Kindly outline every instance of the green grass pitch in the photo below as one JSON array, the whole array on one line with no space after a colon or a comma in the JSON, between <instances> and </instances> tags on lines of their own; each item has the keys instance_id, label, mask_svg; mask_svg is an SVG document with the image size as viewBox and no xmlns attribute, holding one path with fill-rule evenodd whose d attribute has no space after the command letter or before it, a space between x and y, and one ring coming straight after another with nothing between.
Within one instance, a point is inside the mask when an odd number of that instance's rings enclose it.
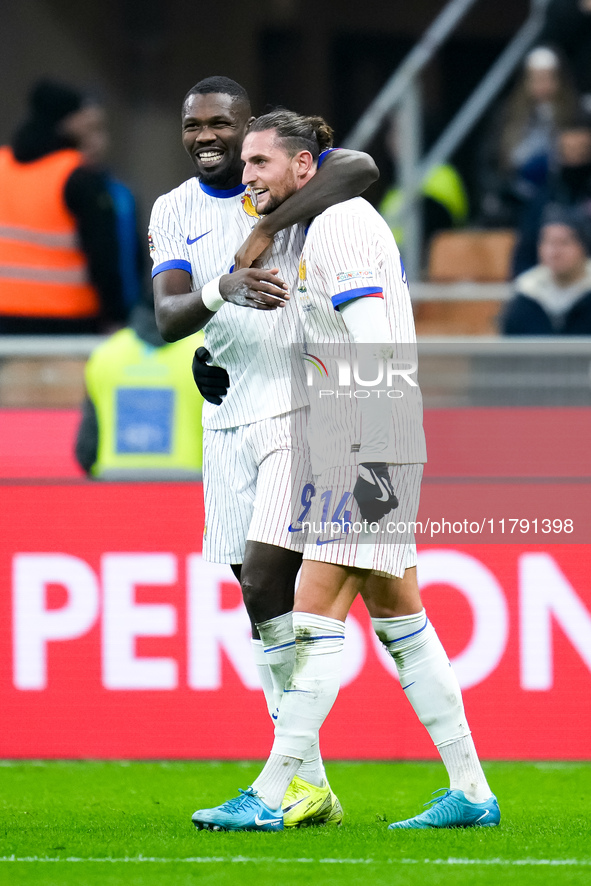
<instances>
[{"instance_id":1,"label":"green grass pitch","mask_svg":"<svg viewBox=\"0 0 591 886\"><path fill-rule=\"evenodd\" d=\"M83 886L122 884L137 886L256 884L346 886L352 884L421 886L467 884L541 884L587 884L591 882L591 763L488 763L484 768L501 805L501 827L446 831L387 831L387 822L418 813L433 791L446 783L443 767L436 763L328 763L330 782L342 801L346 817L341 829L306 829L276 833L217 833L196 831L189 819L195 808L221 803L253 780L260 768L258 763L150 762L49 762L0 763L0 885Z\"/></svg>"}]
</instances>

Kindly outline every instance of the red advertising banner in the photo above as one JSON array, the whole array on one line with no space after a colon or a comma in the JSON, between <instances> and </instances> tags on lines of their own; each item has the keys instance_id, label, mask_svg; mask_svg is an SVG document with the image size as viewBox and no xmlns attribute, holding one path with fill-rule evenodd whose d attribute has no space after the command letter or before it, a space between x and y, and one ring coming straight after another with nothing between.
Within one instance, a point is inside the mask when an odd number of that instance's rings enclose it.
<instances>
[{"instance_id":1,"label":"red advertising banner","mask_svg":"<svg viewBox=\"0 0 591 886\"><path fill-rule=\"evenodd\" d=\"M230 568L204 562L200 555L203 518L200 484L5 483L1 488L0 577L0 758L263 758L270 748L272 729L253 664L248 623ZM420 546L418 572L426 608L452 660L463 689L468 718L481 756L488 759L591 759L591 577L589 546L573 542L563 534L533 537L529 528L525 536L507 534L499 543L482 544L476 534L463 544L427 537ZM321 744L326 759L426 759L437 755L403 694L389 659L373 635L364 607L357 602L348 620L346 660L341 693L322 731ZM420 513L435 520L443 501L439 484L425 482ZM523 517L524 489L507 487L506 510L489 515L495 519ZM545 496L538 517L569 517L555 512L553 496Z\"/></svg>"}]
</instances>

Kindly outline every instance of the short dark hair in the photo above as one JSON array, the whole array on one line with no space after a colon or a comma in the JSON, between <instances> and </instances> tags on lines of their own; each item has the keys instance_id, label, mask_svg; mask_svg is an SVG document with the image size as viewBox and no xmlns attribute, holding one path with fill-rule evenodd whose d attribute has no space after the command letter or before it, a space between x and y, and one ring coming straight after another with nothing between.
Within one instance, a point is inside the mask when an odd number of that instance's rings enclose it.
<instances>
[{"instance_id":1,"label":"short dark hair","mask_svg":"<svg viewBox=\"0 0 591 886\"><path fill-rule=\"evenodd\" d=\"M239 84L235 81L225 76L211 76L200 81L188 91L183 100L183 108L190 96L200 94L198 95L217 93L231 96L234 99L245 105L250 115L250 100L247 91Z\"/></svg>"},{"instance_id":2,"label":"short dark hair","mask_svg":"<svg viewBox=\"0 0 591 886\"><path fill-rule=\"evenodd\" d=\"M274 129L282 140L284 148L291 157L300 151L308 150L316 161L321 152L332 146L333 142L333 130L321 116L304 116L288 110L279 108L256 119L249 128L249 132L260 132Z\"/></svg>"},{"instance_id":3,"label":"short dark hair","mask_svg":"<svg viewBox=\"0 0 591 886\"><path fill-rule=\"evenodd\" d=\"M565 226L571 229L573 233L585 250L586 254L589 255L591 244L591 225L589 219L581 208L576 206L553 203L546 206L543 212L540 234L543 228L548 225L556 224Z\"/></svg>"}]
</instances>

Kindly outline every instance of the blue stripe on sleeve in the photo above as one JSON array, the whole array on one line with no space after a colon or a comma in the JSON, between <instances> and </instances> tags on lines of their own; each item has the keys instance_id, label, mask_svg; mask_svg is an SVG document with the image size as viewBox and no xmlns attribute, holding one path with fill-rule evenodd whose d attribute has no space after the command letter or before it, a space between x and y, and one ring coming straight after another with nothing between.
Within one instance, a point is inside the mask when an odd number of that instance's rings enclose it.
<instances>
[{"instance_id":1,"label":"blue stripe on sleeve","mask_svg":"<svg viewBox=\"0 0 591 886\"><path fill-rule=\"evenodd\" d=\"M161 263L153 268L151 275L153 279L158 274L164 271L172 269L180 269L186 271L190 274L192 273L192 268L190 262L180 259L173 259Z\"/></svg>"},{"instance_id":2,"label":"blue stripe on sleeve","mask_svg":"<svg viewBox=\"0 0 591 886\"><path fill-rule=\"evenodd\" d=\"M360 297L369 296L384 298L382 287L364 287L362 288L350 289L332 296L331 299L334 309L338 311L340 305L356 299Z\"/></svg>"}]
</instances>

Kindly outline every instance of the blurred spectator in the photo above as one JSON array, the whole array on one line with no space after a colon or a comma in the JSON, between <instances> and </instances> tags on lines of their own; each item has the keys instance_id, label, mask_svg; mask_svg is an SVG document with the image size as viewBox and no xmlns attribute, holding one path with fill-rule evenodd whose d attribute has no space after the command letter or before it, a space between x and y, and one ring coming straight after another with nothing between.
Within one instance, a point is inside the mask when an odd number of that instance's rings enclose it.
<instances>
[{"instance_id":1,"label":"blurred spectator","mask_svg":"<svg viewBox=\"0 0 591 886\"><path fill-rule=\"evenodd\" d=\"M128 312L140 299L145 291L151 292L151 285L146 285L147 255L144 235L139 232L136 202L130 189L113 175L107 165L107 158L110 145L110 138L105 109L97 103L87 107L85 125L78 127L79 149L84 157L85 163L97 176L102 176L105 188L110 195L116 219L116 231L118 242L118 263L121 280L122 297L125 308Z\"/></svg>"},{"instance_id":2,"label":"blurred spectator","mask_svg":"<svg viewBox=\"0 0 591 886\"><path fill-rule=\"evenodd\" d=\"M515 295L508 304L501 321L501 331L507 335L591 335L591 262L588 257L591 244L591 234L588 220L577 208L549 205L545 212L539 240L539 264L519 276L515 282Z\"/></svg>"},{"instance_id":3,"label":"blurred spectator","mask_svg":"<svg viewBox=\"0 0 591 886\"><path fill-rule=\"evenodd\" d=\"M442 164L432 169L423 182L421 190L423 221L422 232L425 245L436 231L465 225L468 219L469 207L467 192L463 181L457 170L450 164ZM379 212L389 225L400 249L404 249L404 230L397 213L402 203L402 192L397 183L400 177L398 170L400 149L398 128L394 117L387 133L386 144L393 166L395 183L384 195L378 207Z\"/></svg>"},{"instance_id":4,"label":"blurred spectator","mask_svg":"<svg viewBox=\"0 0 591 886\"><path fill-rule=\"evenodd\" d=\"M95 333L125 323L129 312L129 304L140 295L129 292L126 304L122 258L123 249L120 240L121 217L117 213L109 179L101 164L108 141L103 110L98 104L72 87L50 80L41 80L31 89L27 118L15 133L10 146L0 147L0 334Z\"/></svg>"},{"instance_id":5,"label":"blurred spectator","mask_svg":"<svg viewBox=\"0 0 591 886\"><path fill-rule=\"evenodd\" d=\"M551 0L546 12L546 23L540 38L540 42L548 42L557 46L568 60L577 89L581 95L584 109L591 114L591 0Z\"/></svg>"},{"instance_id":6,"label":"blurred spectator","mask_svg":"<svg viewBox=\"0 0 591 886\"><path fill-rule=\"evenodd\" d=\"M513 260L513 275L516 276L536 264L537 258L537 247L542 218L546 206L553 203L576 207L591 220L591 119L586 115L578 115L573 121L562 128L558 136L557 161L552 170L546 185L524 211L520 226L518 239Z\"/></svg>"},{"instance_id":7,"label":"blurred spectator","mask_svg":"<svg viewBox=\"0 0 591 886\"><path fill-rule=\"evenodd\" d=\"M85 372L87 393L75 447L76 458L83 470L92 477L105 480L200 479L202 456L201 397L194 384L191 367L194 350L203 342L203 333L198 333L171 344L161 338L156 325L153 304L142 301L133 308L130 326L117 332L96 348L88 361Z\"/></svg>"},{"instance_id":8,"label":"blurred spectator","mask_svg":"<svg viewBox=\"0 0 591 886\"><path fill-rule=\"evenodd\" d=\"M522 76L497 114L493 114L491 125L483 142L479 167L481 202L479 223L490 226L517 226L523 207L536 196L546 182L555 151L556 130L575 115L578 107L578 96L564 65L555 51L546 46L538 46L526 55Z\"/></svg>"}]
</instances>

